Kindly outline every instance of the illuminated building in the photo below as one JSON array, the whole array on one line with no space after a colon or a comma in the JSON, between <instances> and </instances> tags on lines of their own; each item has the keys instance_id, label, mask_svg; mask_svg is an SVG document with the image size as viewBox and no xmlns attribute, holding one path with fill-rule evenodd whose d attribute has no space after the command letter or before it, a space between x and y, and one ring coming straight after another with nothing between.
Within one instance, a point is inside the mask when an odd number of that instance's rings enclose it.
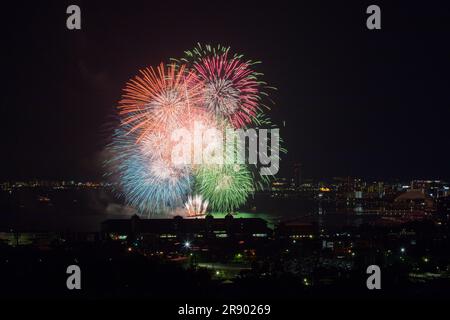
<instances>
[{"instance_id":1,"label":"illuminated building","mask_svg":"<svg viewBox=\"0 0 450 320\"><path fill-rule=\"evenodd\" d=\"M104 238L109 240L140 239L144 241L159 239L176 239L180 240L191 239L216 239L227 238L239 240L246 239L251 239L266 238L270 237L272 230L268 228L266 220L258 218L234 218L229 214L223 218L215 218L209 215L204 219L184 219L180 216L170 219L141 219L136 215L129 219L115 219L102 222L102 233Z\"/></svg>"},{"instance_id":2,"label":"illuminated building","mask_svg":"<svg viewBox=\"0 0 450 320\"><path fill-rule=\"evenodd\" d=\"M300 163L296 163L295 165L294 163L294 184L296 188L299 188L302 182L302 166Z\"/></svg>"}]
</instances>

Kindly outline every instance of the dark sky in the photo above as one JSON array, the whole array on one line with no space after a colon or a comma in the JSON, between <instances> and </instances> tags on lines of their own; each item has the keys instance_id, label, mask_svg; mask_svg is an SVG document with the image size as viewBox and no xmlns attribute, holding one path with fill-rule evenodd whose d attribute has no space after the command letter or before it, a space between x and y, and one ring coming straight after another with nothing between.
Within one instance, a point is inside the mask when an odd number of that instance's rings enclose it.
<instances>
[{"instance_id":1,"label":"dark sky","mask_svg":"<svg viewBox=\"0 0 450 320\"><path fill-rule=\"evenodd\" d=\"M295 162L302 162L304 177L360 176L368 179L389 178L437 178L450 179L449 142L450 97L450 6L444 1L392 1L386 2L300 1L296 8L289 2L273 1L266 5L262 1L248 2L211 1L196 4L167 1L36 1L32 4L2 5L1 32L2 90L1 99L2 121L0 128L2 139L0 179L101 179L102 150L107 140L105 127L112 117L124 83L140 69L181 55L184 50L192 48L197 42L228 45L248 58L263 61L258 70L265 73L265 81L279 89L272 96L276 103L270 114L279 125L285 119L286 125L281 132L289 152L282 161L282 175L289 175ZM66 30L66 9L69 4L79 4L82 11L82 31ZM366 7L374 3L380 5L382 12L382 30L370 31L366 28Z\"/></svg>"}]
</instances>

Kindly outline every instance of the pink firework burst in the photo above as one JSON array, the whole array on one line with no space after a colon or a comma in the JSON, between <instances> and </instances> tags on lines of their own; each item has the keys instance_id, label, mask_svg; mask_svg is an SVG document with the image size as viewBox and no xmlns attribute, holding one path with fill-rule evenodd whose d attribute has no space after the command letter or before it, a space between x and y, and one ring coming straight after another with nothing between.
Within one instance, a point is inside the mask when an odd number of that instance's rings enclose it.
<instances>
[{"instance_id":1,"label":"pink firework burst","mask_svg":"<svg viewBox=\"0 0 450 320\"><path fill-rule=\"evenodd\" d=\"M194 63L193 68L197 76L197 80L203 84L203 101L206 109L216 115L229 120L233 127L237 128L241 128L250 123L257 113L260 98L259 93L260 84L257 80L257 74L251 69L251 65L247 62L243 62L237 57L229 59L226 52L220 55L205 57Z\"/></svg>"}]
</instances>

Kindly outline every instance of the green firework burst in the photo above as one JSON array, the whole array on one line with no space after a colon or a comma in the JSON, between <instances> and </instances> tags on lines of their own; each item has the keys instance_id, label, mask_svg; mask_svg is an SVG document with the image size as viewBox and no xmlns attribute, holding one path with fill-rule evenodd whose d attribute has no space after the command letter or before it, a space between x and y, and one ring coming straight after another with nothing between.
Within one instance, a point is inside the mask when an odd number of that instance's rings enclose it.
<instances>
[{"instance_id":1,"label":"green firework burst","mask_svg":"<svg viewBox=\"0 0 450 320\"><path fill-rule=\"evenodd\" d=\"M208 200L210 206L214 211L227 212L231 212L246 202L247 198L253 191L253 181L251 173L244 165L234 164L225 164L223 165L216 165L202 166L198 168L195 177L195 188L197 193L202 194L204 198Z\"/></svg>"}]
</instances>

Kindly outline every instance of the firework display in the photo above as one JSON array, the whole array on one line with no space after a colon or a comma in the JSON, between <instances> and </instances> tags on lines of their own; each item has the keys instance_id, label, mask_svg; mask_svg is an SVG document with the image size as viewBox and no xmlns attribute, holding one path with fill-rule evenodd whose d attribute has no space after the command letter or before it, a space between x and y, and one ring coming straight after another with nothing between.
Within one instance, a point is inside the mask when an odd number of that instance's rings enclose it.
<instances>
[{"instance_id":1,"label":"firework display","mask_svg":"<svg viewBox=\"0 0 450 320\"><path fill-rule=\"evenodd\" d=\"M262 126L270 122L262 111L267 109L263 102L264 89L269 88L260 79L262 75L253 69L257 62L243 59L242 55L231 54L229 48L221 46L203 46L199 44L193 50L185 52L185 56L166 65L162 63L155 68L149 67L142 70L126 84L118 108L119 124L108 147L110 156L106 164L108 175L114 181L118 191L129 205L137 209L140 215L150 217L157 214L164 214L185 207L185 216L205 216L207 209L218 212L232 212L244 204L252 192L267 183L271 178L256 173L258 166L254 164L220 162L211 164L206 161L205 149L209 149L209 155L223 156L222 144L227 129L245 129ZM183 154L182 161L174 161L179 153ZM226 152L236 154L233 149Z\"/></svg>"}]
</instances>

